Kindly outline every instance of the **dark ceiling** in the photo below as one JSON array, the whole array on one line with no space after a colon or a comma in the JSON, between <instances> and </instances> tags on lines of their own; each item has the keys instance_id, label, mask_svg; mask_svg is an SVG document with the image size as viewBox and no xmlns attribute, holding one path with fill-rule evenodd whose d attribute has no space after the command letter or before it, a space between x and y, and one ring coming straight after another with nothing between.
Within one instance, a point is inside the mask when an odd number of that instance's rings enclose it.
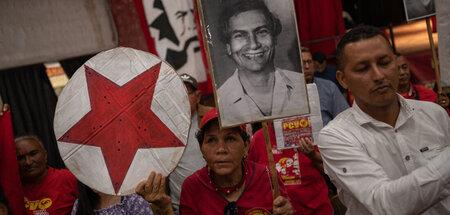
<instances>
[{"instance_id":1,"label":"dark ceiling","mask_svg":"<svg viewBox=\"0 0 450 215\"><path fill-rule=\"evenodd\" d=\"M393 26L401 24L406 23L406 18L403 4L403 0L342 0L343 10L347 11L352 17L357 24L362 23L375 26L382 27L388 27L391 23Z\"/></svg>"}]
</instances>

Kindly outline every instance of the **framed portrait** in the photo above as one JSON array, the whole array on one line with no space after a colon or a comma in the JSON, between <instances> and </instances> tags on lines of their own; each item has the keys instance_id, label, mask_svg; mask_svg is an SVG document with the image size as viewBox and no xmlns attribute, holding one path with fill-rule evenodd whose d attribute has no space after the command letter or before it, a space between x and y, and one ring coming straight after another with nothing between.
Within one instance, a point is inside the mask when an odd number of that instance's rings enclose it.
<instances>
[{"instance_id":1,"label":"framed portrait","mask_svg":"<svg viewBox=\"0 0 450 215\"><path fill-rule=\"evenodd\" d=\"M247 123L263 121L305 114L309 113L308 98L303 74L301 70L301 63L300 50L294 5L292 0L279 1L261 0L197 0L208 62L211 69L214 88L214 93L221 127L229 127Z\"/></svg>"},{"instance_id":2,"label":"framed portrait","mask_svg":"<svg viewBox=\"0 0 450 215\"><path fill-rule=\"evenodd\" d=\"M405 12L407 20L408 21L410 21L422 19L433 16L436 14L435 9L435 5L434 0L403 0L404 2Z\"/></svg>"},{"instance_id":3,"label":"framed portrait","mask_svg":"<svg viewBox=\"0 0 450 215\"><path fill-rule=\"evenodd\" d=\"M450 5L447 0L435 0L436 8L437 29L438 33L438 51L441 81L443 86L448 86L443 88L443 93L447 88L447 95L450 94Z\"/></svg>"}]
</instances>

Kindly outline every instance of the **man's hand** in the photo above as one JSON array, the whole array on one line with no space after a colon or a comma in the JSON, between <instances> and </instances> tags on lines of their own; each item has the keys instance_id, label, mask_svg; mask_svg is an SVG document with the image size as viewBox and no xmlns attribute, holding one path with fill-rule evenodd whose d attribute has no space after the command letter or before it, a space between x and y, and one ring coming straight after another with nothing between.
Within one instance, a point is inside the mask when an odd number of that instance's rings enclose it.
<instances>
[{"instance_id":1,"label":"man's hand","mask_svg":"<svg viewBox=\"0 0 450 215\"><path fill-rule=\"evenodd\" d=\"M312 161L314 166L320 171L322 172L324 171L323 167L323 163L322 158L320 154L320 152L316 151L315 147L312 142L309 138L301 138L299 143L300 147L300 151L305 155Z\"/></svg>"},{"instance_id":2,"label":"man's hand","mask_svg":"<svg viewBox=\"0 0 450 215\"><path fill-rule=\"evenodd\" d=\"M151 203L152 209L156 212L160 214L174 214L172 207L171 198L167 195L165 191L166 185L166 178L159 173L157 174L152 171L147 180L140 183L136 188L136 193L140 195L147 201Z\"/></svg>"},{"instance_id":3,"label":"man's hand","mask_svg":"<svg viewBox=\"0 0 450 215\"><path fill-rule=\"evenodd\" d=\"M442 107L445 109L447 109L449 105L449 98L443 93L439 94L437 96L437 103Z\"/></svg>"},{"instance_id":4,"label":"man's hand","mask_svg":"<svg viewBox=\"0 0 450 215\"><path fill-rule=\"evenodd\" d=\"M309 138L301 138L300 141L299 146L300 144L300 150L304 155L308 155L315 151L315 147L314 146Z\"/></svg>"},{"instance_id":5,"label":"man's hand","mask_svg":"<svg viewBox=\"0 0 450 215\"><path fill-rule=\"evenodd\" d=\"M292 215L293 213L293 208L291 204L287 199L282 196L279 196L274 200L273 205L274 205L273 208L274 215Z\"/></svg>"},{"instance_id":6,"label":"man's hand","mask_svg":"<svg viewBox=\"0 0 450 215\"><path fill-rule=\"evenodd\" d=\"M2 108L1 106L0 109L0 116L3 116L4 112L5 112L10 109L9 104L3 104Z\"/></svg>"}]
</instances>

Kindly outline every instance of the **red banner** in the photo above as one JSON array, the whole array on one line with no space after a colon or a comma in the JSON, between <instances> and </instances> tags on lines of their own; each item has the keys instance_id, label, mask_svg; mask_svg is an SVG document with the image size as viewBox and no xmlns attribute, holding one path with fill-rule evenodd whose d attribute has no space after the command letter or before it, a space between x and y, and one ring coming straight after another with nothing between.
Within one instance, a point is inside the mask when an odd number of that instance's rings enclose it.
<instances>
[{"instance_id":1,"label":"red banner","mask_svg":"<svg viewBox=\"0 0 450 215\"><path fill-rule=\"evenodd\" d=\"M14 142L14 137L13 133L11 115L10 111L6 111L3 116L0 116L0 167L1 171L0 178L0 182L1 186L4 191L6 198L8 199L9 207L13 214L26 214L24 204L24 196L20 179L20 175L18 165L17 157Z\"/></svg>"}]
</instances>

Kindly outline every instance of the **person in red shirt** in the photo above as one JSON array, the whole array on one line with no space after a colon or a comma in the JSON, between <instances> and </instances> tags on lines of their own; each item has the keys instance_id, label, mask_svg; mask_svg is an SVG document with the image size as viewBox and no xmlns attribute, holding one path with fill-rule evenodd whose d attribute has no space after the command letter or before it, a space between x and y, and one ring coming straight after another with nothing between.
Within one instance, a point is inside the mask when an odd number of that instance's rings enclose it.
<instances>
[{"instance_id":1,"label":"person in red shirt","mask_svg":"<svg viewBox=\"0 0 450 215\"><path fill-rule=\"evenodd\" d=\"M53 215L64 214L70 214L71 211L78 194L77 181L73 174L69 170L63 169L57 169L47 166L47 153L41 141L38 137L31 135L19 137L15 139L15 144L20 173L24 194L24 201L26 210L29 215L40 215L49 214Z\"/></svg>"},{"instance_id":2,"label":"person in red shirt","mask_svg":"<svg viewBox=\"0 0 450 215\"><path fill-rule=\"evenodd\" d=\"M328 197L328 187L321 173L323 169L322 159L318 150L309 139L304 139L299 143L301 147L297 148L280 150L277 149L277 144L273 127L269 125L269 135L272 147L273 156L277 171L281 176L292 204L298 214L306 214L329 215L333 213L333 208ZM261 129L254 134L250 145L249 160L268 166L269 164L265 143L263 130Z\"/></svg>"},{"instance_id":3,"label":"person in red shirt","mask_svg":"<svg viewBox=\"0 0 450 215\"><path fill-rule=\"evenodd\" d=\"M225 128L220 129L216 109L214 108L206 113L201 120L200 129L196 135L199 142L201 151L207 165L185 179L182 186L179 211L179 215L194 214L221 214L230 215L259 214L290 215L294 212L283 184L278 176L280 196L273 198L272 185L268 169L261 165L247 160L249 144L249 137L245 130L239 127ZM165 207L163 214L173 214L170 197L165 192L165 179L159 174L152 172L147 180L140 183L136 188L136 192L149 202L156 203Z\"/></svg>"},{"instance_id":4,"label":"person in red shirt","mask_svg":"<svg viewBox=\"0 0 450 215\"><path fill-rule=\"evenodd\" d=\"M399 81L399 86L397 92L403 96L405 98L425 101L436 102L437 96L437 94L433 91L425 87L424 87L417 85L412 84L411 80L411 76L409 67L404 56L400 55L398 55L397 60L397 64L400 72Z\"/></svg>"},{"instance_id":5,"label":"person in red shirt","mask_svg":"<svg viewBox=\"0 0 450 215\"><path fill-rule=\"evenodd\" d=\"M212 109L204 115L200 125L200 130L196 136L199 141L202 154L206 161L207 165L190 176L185 180L182 186L180 205L180 214L261 214L293 214L293 209L288 199L285 188L279 179L280 193L281 195L274 199L272 191L272 185L268 170L264 166L257 164L245 159L248 152L249 142L249 138L246 132L238 127L226 128L220 129L218 121L216 109Z\"/></svg>"},{"instance_id":6,"label":"person in red shirt","mask_svg":"<svg viewBox=\"0 0 450 215\"><path fill-rule=\"evenodd\" d=\"M409 67L406 60L404 56L397 54L397 64L399 71L400 76L399 77L399 84L397 92L405 98L433 102L438 104L445 109L450 117L450 111L448 107L449 100L447 96L443 94L439 95L432 90L422 86L418 85L412 84L411 80L411 75Z\"/></svg>"}]
</instances>

